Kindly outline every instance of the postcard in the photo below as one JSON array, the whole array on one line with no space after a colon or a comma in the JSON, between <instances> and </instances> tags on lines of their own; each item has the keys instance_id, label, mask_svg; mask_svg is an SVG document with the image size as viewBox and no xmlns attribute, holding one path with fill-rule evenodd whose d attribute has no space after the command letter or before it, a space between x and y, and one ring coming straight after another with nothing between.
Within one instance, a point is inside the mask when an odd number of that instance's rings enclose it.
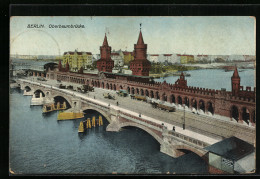
<instances>
[{"instance_id":1,"label":"postcard","mask_svg":"<svg viewBox=\"0 0 260 179\"><path fill-rule=\"evenodd\" d=\"M255 158L256 120L255 116L256 102L255 80L256 62L256 19L250 16L11 16L10 21L10 124L9 169L10 175L59 175L120 174L242 174L255 172Z\"/></svg>"}]
</instances>

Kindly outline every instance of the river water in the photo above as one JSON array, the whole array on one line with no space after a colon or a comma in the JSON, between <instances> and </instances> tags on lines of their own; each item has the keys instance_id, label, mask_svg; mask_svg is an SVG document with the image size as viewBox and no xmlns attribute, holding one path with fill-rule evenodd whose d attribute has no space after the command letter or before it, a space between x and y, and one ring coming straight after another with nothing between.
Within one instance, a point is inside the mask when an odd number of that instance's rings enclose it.
<instances>
[{"instance_id":1,"label":"river water","mask_svg":"<svg viewBox=\"0 0 260 179\"><path fill-rule=\"evenodd\" d=\"M200 157L193 153L189 153L176 159L160 152L160 147L158 142L146 132L136 128L127 128L119 132L106 132L105 129L108 123L105 119L103 126L90 129L83 135L78 135L78 127L81 120L57 121L57 111L47 115L42 115L42 106L30 106L31 96L23 96L23 91L16 89L11 89L10 95L10 169L17 174L110 174L113 172L121 173L138 174L177 173L207 173L206 163ZM98 114L87 111L90 116L94 115L98 117Z\"/></svg>"},{"instance_id":2,"label":"river water","mask_svg":"<svg viewBox=\"0 0 260 179\"><path fill-rule=\"evenodd\" d=\"M225 70L219 69L203 69L199 70L194 70L188 71L186 72L192 75L190 77L186 77L187 81L187 85L190 86L205 88L219 90L221 90L221 88L226 88L227 91L231 91L231 78L233 74L233 71L229 71L225 72ZM238 71L240 78L240 85L245 87L245 86L249 86L252 87L252 91L254 86L255 88L255 70L253 69L238 69ZM175 82L179 77L180 76L170 76L168 77L155 79L155 81L159 82L163 82L164 80L168 83L170 83L174 84Z\"/></svg>"}]
</instances>

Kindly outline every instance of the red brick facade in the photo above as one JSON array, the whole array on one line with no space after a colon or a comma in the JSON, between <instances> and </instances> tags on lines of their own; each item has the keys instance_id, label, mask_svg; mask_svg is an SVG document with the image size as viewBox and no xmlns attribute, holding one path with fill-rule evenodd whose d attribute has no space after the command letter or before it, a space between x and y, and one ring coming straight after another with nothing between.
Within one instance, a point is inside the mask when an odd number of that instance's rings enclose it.
<instances>
[{"instance_id":1,"label":"red brick facade","mask_svg":"<svg viewBox=\"0 0 260 179\"><path fill-rule=\"evenodd\" d=\"M112 72L112 70L114 67L114 62L111 58L111 47L108 45L106 33L105 35L103 44L100 48L100 50L101 58L97 61L97 65L98 71L108 72Z\"/></svg>"},{"instance_id":2,"label":"red brick facade","mask_svg":"<svg viewBox=\"0 0 260 179\"><path fill-rule=\"evenodd\" d=\"M141 30L140 32L138 40L134 47L134 60L129 64L133 75L123 75L111 73L115 63L111 59L111 48L108 44L106 34L105 36L103 44L100 48L101 58L97 62L97 67L100 73L98 74L84 74L82 70L81 73L77 73L69 72L69 66L67 63L65 70L58 65L59 71L49 71L47 77L54 77L54 79L82 84L87 84L96 87L114 90L125 89L131 94L137 94L157 99L178 105L184 105L194 111L199 110L214 115L216 114L230 118L232 120L243 123L243 121L249 124L255 125L255 89L251 91L251 87L246 87L245 91L241 85L240 87L240 78L236 67L231 80L232 91L208 89L188 86L183 73L180 77L174 84L169 84L165 82L162 83L150 81L149 77L141 77L144 76L149 76L150 62L146 59L147 53L147 44L144 44Z\"/></svg>"},{"instance_id":3,"label":"red brick facade","mask_svg":"<svg viewBox=\"0 0 260 179\"><path fill-rule=\"evenodd\" d=\"M149 76L150 66L151 68L151 63L146 59L147 55L147 44L144 44L143 37L142 38L142 33L140 30L139 37L137 42L138 43L134 45L134 60L130 62L130 68L132 71L132 75L143 76Z\"/></svg>"},{"instance_id":4,"label":"red brick facade","mask_svg":"<svg viewBox=\"0 0 260 179\"><path fill-rule=\"evenodd\" d=\"M131 94L137 94L157 99L178 105L184 105L194 110L201 110L205 113L209 113L224 116L242 123L243 121L249 124L255 125L256 120L255 115L255 89L251 91L251 87L247 87L247 91L243 91L239 83L240 88L234 96L232 91L219 90L209 89L187 86L187 81L183 75L173 84L166 83L165 81L162 83L144 80L147 82L142 82L140 77L128 75L128 76L110 73L89 74L83 73L84 74L70 72L56 71L47 71L47 78L52 76L56 79L80 84L87 84L95 87L113 90L125 89ZM233 76L236 75L236 71Z\"/></svg>"}]
</instances>

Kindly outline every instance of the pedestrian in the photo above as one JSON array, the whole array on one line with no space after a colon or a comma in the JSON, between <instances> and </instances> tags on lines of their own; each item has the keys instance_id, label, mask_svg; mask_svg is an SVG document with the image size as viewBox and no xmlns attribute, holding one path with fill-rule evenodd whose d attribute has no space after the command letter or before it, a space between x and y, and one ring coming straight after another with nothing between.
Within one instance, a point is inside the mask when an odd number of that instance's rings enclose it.
<instances>
[{"instance_id":1,"label":"pedestrian","mask_svg":"<svg viewBox=\"0 0 260 179\"><path fill-rule=\"evenodd\" d=\"M141 113L139 113L139 117L141 117Z\"/></svg>"},{"instance_id":2,"label":"pedestrian","mask_svg":"<svg viewBox=\"0 0 260 179\"><path fill-rule=\"evenodd\" d=\"M117 102L117 107L119 104L117 100Z\"/></svg>"},{"instance_id":3,"label":"pedestrian","mask_svg":"<svg viewBox=\"0 0 260 179\"><path fill-rule=\"evenodd\" d=\"M175 131L175 127L174 125L172 130Z\"/></svg>"}]
</instances>

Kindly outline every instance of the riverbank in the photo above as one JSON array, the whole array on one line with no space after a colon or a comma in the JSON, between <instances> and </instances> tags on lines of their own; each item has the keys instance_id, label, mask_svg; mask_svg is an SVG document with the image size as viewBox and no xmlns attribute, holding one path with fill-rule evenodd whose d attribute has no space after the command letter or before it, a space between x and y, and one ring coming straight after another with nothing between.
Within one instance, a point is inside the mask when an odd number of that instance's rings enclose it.
<instances>
[{"instance_id":1,"label":"riverbank","mask_svg":"<svg viewBox=\"0 0 260 179\"><path fill-rule=\"evenodd\" d=\"M181 72L179 71L177 72L171 72L156 74L149 74L150 77L157 78L165 77L174 76L180 76L181 74ZM190 76L191 76L189 73L185 72L183 72L184 76L187 76L185 77Z\"/></svg>"}]
</instances>

